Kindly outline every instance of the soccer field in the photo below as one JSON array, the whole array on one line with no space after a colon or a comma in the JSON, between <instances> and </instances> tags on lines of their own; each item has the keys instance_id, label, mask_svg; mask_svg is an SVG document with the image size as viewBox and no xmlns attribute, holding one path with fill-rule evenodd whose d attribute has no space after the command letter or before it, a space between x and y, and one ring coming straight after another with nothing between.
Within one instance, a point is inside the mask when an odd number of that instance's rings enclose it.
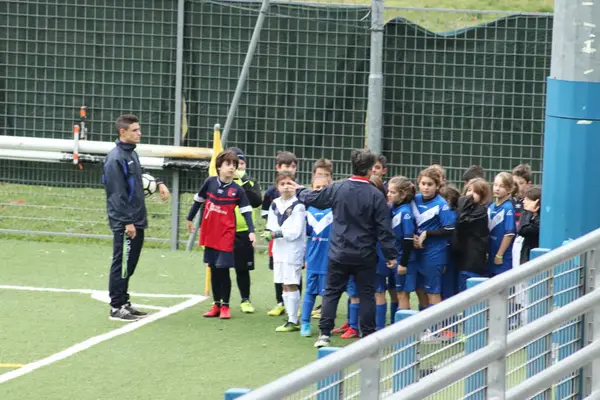
<instances>
[{"instance_id":1,"label":"soccer field","mask_svg":"<svg viewBox=\"0 0 600 400\"><path fill-rule=\"evenodd\" d=\"M147 319L130 324L108 320L108 305L104 305L111 249L105 245L27 242L20 240L0 240L4 260L0 268L0 327L0 398L4 400L51 399L97 399L104 393L107 398L150 399L221 399L225 390L234 387L256 388L314 360L317 352L313 347L314 338L305 338L296 333L277 333L273 330L284 319L265 315L273 304L272 274L268 269L266 256L258 251L257 268L252 275L252 298L258 312L252 315L242 314L238 309L239 295L234 283L232 302L233 319L226 321L201 318L211 301L202 296L205 272L199 250L190 253L148 248L143 251L139 266L131 282L132 302L153 313ZM434 398L460 397L464 390L461 382ZM439 352L440 346L421 346L421 354ZM427 363L437 363L454 354L442 352ZM333 337L333 346L342 346L352 342ZM338 314L338 323L342 321L346 311L342 300ZM523 365L522 355L518 355L510 364ZM517 370L514 383L525 379ZM463 353L461 344L452 353ZM315 334L318 321L312 320ZM434 365L421 365L425 370Z\"/></svg>"},{"instance_id":2,"label":"soccer field","mask_svg":"<svg viewBox=\"0 0 600 400\"><path fill-rule=\"evenodd\" d=\"M132 302L151 307L152 316L145 320L130 324L108 320L109 307L104 302L111 251L109 246L33 242L0 240L3 259L0 269L0 327L0 398L4 400L15 399L97 399L101 397L137 399L220 399L226 389L233 387L257 387L314 360L317 353L312 346L314 339L300 337L298 333L286 334L273 332L283 318L269 317L265 314L274 304L272 277L263 254L258 257L258 268L252 275L253 302L258 310L254 315L241 314L238 307L239 295L234 285L232 300L232 319L228 321L205 319L201 316L211 303L200 295L204 287L204 268L201 264L201 253L172 252L159 249L144 249L137 272L131 282ZM48 288L65 290L46 291Z\"/></svg>"}]
</instances>

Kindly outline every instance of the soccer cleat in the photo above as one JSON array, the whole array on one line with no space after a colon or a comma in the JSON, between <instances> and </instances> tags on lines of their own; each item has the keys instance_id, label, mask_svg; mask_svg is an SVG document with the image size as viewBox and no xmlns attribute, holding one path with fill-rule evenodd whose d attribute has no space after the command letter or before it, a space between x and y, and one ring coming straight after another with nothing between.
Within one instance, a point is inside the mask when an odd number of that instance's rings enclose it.
<instances>
[{"instance_id":1,"label":"soccer cleat","mask_svg":"<svg viewBox=\"0 0 600 400\"><path fill-rule=\"evenodd\" d=\"M222 305L220 309L220 313L219 318L222 319L230 319L231 317L230 308L226 305Z\"/></svg>"},{"instance_id":2,"label":"soccer cleat","mask_svg":"<svg viewBox=\"0 0 600 400\"><path fill-rule=\"evenodd\" d=\"M440 339L443 342L454 342L457 338L457 334L451 331L451 330L446 329L439 333Z\"/></svg>"},{"instance_id":3,"label":"soccer cleat","mask_svg":"<svg viewBox=\"0 0 600 400\"><path fill-rule=\"evenodd\" d=\"M278 316L282 315L285 311L285 308L283 304L282 303L278 303L273 309L268 312L268 315L271 316Z\"/></svg>"},{"instance_id":4,"label":"soccer cleat","mask_svg":"<svg viewBox=\"0 0 600 400\"><path fill-rule=\"evenodd\" d=\"M276 332L290 332L299 331L300 329L299 325L288 321L284 325L280 326L275 329Z\"/></svg>"},{"instance_id":5,"label":"soccer cleat","mask_svg":"<svg viewBox=\"0 0 600 400\"><path fill-rule=\"evenodd\" d=\"M321 310L319 309L320 310L316 310L311 313L311 318L316 319L320 319L321 317Z\"/></svg>"},{"instance_id":6,"label":"soccer cleat","mask_svg":"<svg viewBox=\"0 0 600 400\"><path fill-rule=\"evenodd\" d=\"M330 341L330 336L322 335L321 335L316 342L315 341L314 347L319 348L326 347L330 346L331 342Z\"/></svg>"},{"instance_id":7,"label":"soccer cleat","mask_svg":"<svg viewBox=\"0 0 600 400\"><path fill-rule=\"evenodd\" d=\"M350 328L348 321L346 321L341 327L333 329L332 333L335 334L342 334L347 330Z\"/></svg>"},{"instance_id":8,"label":"soccer cleat","mask_svg":"<svg viewBox=\"0 0 600 400\"><path fill-rule=\"evenodd\" d=\"M249 300L246 300L242 302L240 308L241 306L241 311L244 313L254 313L255 311L255 309Z\"/></svg>"},{"instance_id":9,"label":"soccer cleat","mask_svg":"<svg viewBox=\"0 0 600 400\"><path fill-rule=\"evenodd\" d=\"M309 323L302 323L300 333L301 336L306 337L310 337L311 335L311 324Z\"/></svg>"},{"instance_id":10,"label":"soccer cleat","mask_svg":"<svg viewBox=\"0 0 600 400\"><path fill-rule=\"evenodd\" d=\"M204 316L202 317L210 318L219 317L221 311L221 307L220 307L215 304L213 304L210 310L202 315Z\"/></svg>"},{"instance_id":11,"label":"soccer cleat","mask_svg":"<svg viewBox=\"0 0 600 400\"><path fill-rule=\"evenodd\" d=\"M129 303L125 305L125 308L133 315L138 318L143 318L147 316L149 314L141 311L132 306L131 303Z\"/></svg>"},{"instance_id":12,"label":"soccer cleat","mask_svg":"<svg viewBox=\"0 0 600 400\"><path fill-rule=\"evenodd\" d=\"M134 315L127 309L125 305L121 307L116 309L111 309L109 316L110 321L111 320L128 322L132 322L138 320L139 318Z\"/></svg>"},{"instance_id":13,"label":"soccer cleat","mask_svg":"<svg viewBox=\"0 0 600 400\"><path fill-rule=\"evenodd\" d=\"M343 339L347 339L358 338L359 336L359 332L356 330L350 327L339 337Z\"/></svg>"}]
</instances>

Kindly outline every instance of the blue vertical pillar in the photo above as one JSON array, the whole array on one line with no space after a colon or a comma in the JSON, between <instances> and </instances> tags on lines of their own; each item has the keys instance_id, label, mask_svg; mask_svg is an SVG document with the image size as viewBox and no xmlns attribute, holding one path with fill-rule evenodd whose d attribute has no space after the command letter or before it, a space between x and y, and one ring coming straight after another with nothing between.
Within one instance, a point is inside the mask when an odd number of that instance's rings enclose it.
<instances>
[{"instance_id":1,"label":"blue vertical pillar","mask_svg":"<svg viewBox=\"0 0 600 400\"><path fill-rule=\"evenodd\" d=\"M317 400L340 400L343 388L342 381L342 372L338 372L318 381L317 386L318 391ZM318 349L317 355L317 359L320 359L340 349L336 347L324 347Z\"/></svg>"},{"instance_id":2,"label":"blue vertical pillar","mask_svg":"<svg viewBox=\"0 0 600 400\"><path fill-rule=\"evenodd\" d=\"M393 392L399 391L407 386L416 382L419 375L419 366L417 362L418 356L418 336L412 336L394 345L393 368ZM407 323L405 320L411 316L417 314L417 311L411 310L398 310L395 315L395 323Z\"/></svg>"},{"instance_id":3,"label":"blue vertical pillar","mask_svg":"<svg viewBox=\"0 0 600 400\"><path fill-rule=\"evenodd\" d=\"M486 304L483 302L468 308L465 312L465 316L463 324L463 332L466 337L464 347L465 355L470 354L486 346L487 342L487 321ZM484 400L486 395L485 388L487 384L484 371L479 371L467 377L464 384L465 399L470 400ZM488 280L487 278L471 278L467 280L467 289L471 288Z\"/></svg>"},{"instance_id":4,"label":"blue vertical pillar","mask_svg":"<svg viewBox=\"0 0 600 400\"><path fill-rule=\"evenodd\" d=\"M600 173L600 82L578 82L548 78L547 91L547 102L544 143L542 187L540 247L553 249L559 247L565 239L575 239L600 227L600 208L597 201L600 196L600 184L598 180Z\"/></svg>"}]
</instances>

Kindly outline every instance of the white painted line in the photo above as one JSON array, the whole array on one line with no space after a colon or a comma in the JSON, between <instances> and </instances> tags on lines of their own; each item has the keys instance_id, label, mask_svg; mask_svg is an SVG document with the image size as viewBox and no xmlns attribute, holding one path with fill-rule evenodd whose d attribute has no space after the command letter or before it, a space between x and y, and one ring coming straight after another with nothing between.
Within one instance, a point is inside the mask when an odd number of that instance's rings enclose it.
<instances>
[{"instance_id":1,"label":"white painted line","mask_svg":"<svg viewBox=\"0 0 600 400\"><path fill-rule=\"evenodd\" d=\"M596 26L596 24L585 22L583 24L584 27L595 28Z\"/></svg>"},{"instance_id":2,"label":"white painted line","mask_svg":"<svg viewBox=\"0 0 600 400\"><path fill-rule=\"evenodd\" d=\"M593 6L594 4L594 2L582 2L582 5L585 6Z\"/></svg>"},{"instance_id":3,"label":"white painted line","mask_svg":"<svg viewBox=\"0 0 600 400\"><path fill-rule=\"evenodd\" d=\"M591 73L594 72L594 69L589 69L585 71L584 72L585 76L586 75Z\"/></svg>"},{"instance_id":4,"label":"white painted line","mask_svg":"<svg viewBox=\"0 0 600 400\"><path fill-rule=\"evenodd\" d=\"M110 304L110 299L109 294L108 292L94 291L91 295L92 299L97 300L105 304ZM147 309L154 310L163 310L169 308L167 307L142 304L132 303L133 308L134 307Z\"/></svg>"},{"instance_id":5,"label":"white painted line","mask_svg":"<svg viewBox=\"0 0 600 400\"><path fill-rule=\"evenodd\" d=\"M103 334L96 336L74 345L60 352L40 360L27 364L20 368L0 375L0 384L24 375L43 367L69 357L103 342L124 334L131 332L146 325L171 315L202 302L206 297L200 296L196 296L179 304L156 313L152 314L145 318L134 322L126 323L127 324L119 328Z\"/></svg>"},{"instance_id":6,"label":"white painted line","mask_svg":"<svg viewBox=\"0 0 600 400\"><path fill-rule=\"evenodd\" d=\"M588 120L581 120L577 121L577 124L580 125L588 125L592 124L592 121Z\"/></svg>"},{"instance_id":7,"label":"white painted line","mask_svg":"<svg viewBox=\"0 0 600 400\"><path fill-rule=\"evenodd\" d=\"M0 289L12 290L31 291L49 292L62 293L72 293L87 294L91 295L97 292L103 292L103 291L88 289L73 289L51 288L34 287L26 286L0 285ZM198 297L198 295L188 294L164 294L142 293L137 293L133 292L129 294L132 296L154 298L166 298L189 299L193 298Z\"/></svg>"}]
</instances>

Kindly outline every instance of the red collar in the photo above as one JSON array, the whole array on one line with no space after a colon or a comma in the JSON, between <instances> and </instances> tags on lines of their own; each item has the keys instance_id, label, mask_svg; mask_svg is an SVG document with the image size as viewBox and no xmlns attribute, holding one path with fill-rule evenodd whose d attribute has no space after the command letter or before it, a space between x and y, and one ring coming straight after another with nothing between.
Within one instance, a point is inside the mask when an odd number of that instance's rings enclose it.
<instances>
[{"instance_id":1,"label":"red collar","mask_svg":"<svg viewBox=\"0 0 600 400\"><path fill-rule=\"evenodd\" d=\"M362 182L366 182L366 183L370 182L370 179L366 177L362 176L359 176L353 175L348 179L352 181Z\"/></svg>"}]
</instances>

